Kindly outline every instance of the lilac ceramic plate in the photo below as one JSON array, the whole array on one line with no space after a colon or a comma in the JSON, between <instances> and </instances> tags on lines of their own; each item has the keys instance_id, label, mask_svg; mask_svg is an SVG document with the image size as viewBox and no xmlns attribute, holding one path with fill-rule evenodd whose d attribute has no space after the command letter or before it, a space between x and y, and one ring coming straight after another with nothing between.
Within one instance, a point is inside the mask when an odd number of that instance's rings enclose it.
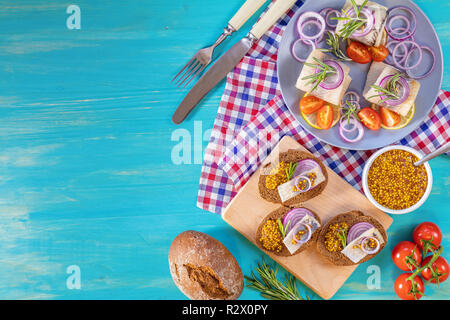
<instances>
[{"instance_id":1,"label":"lilac ceramic plate","mask_svg":"<svg viewBox=\"0 0 450 320\"><path fill-rule=\"evenodd\" d=\"M380 148L400 140L418 127L428 115L436 100L441 86L443 74L443 59L441 46L437 35L430 21L419 7L410 0L378 0L374 1L389 8L396 6L406 6L416 13L418 26L414 37L417 43L428 46L433 49L436 56L436 65L432 74L420 81L421 87L417 98L414 117L408 125L398 130L391 130L381 129L377 131L365 130L365 135L361 141L354 143L348 143L342 140L338 132L338 125L328 130L318 130L308 125L301 115L298 106L303 93L294 86L301 71L303 64L296 61L291 54L291 45L298 37L296 26L297 19L304 11L319 11L323 8L330 7L340 10L344 4L346 0L334 0L318 1L308 0L295 14L286 28L280 45L277 64L278 70L278 76L283 98L292 114L306 130L322 141L341 148L356 150L366 150ZM370 64L364 65L350 62L346 63L351 67L350 75L353 79L348 90L357 91L361 96L365 83L366 77ZM362 107L371 105L362 98Z\"/></svg>"}]
</instances>

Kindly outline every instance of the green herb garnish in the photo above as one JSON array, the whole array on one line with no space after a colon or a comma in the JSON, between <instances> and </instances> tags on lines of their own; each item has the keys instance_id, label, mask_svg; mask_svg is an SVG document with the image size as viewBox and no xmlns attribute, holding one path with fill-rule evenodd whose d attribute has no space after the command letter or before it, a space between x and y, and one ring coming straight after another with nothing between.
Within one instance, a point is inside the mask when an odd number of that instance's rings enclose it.
<instances>
[{"instance_id":1,"label":"green herb garnish","mask_svg":"<svg viewBox=\"0 0 450 320\"><path fill-rule=\"evenodd\" d=\"M316 63L317 64L305 63L303 64L305 65L319 70L319 72L315 73L312 74L301 79L304 80L311 79L307 82L306 86L312 83L314 83L314 85L310 92L314 91L322 81L323 81L329 76L336 73L335 69L329 66L318 59L314 57L313 59Z\"/></svg>"},{"instance_id":2,"label":"green herb garnish","mask_svg":"<svg viewBox=\"0 0 450 320\"><path fill-rule=\"evenodd\" d=\"M343 111L342 117L348 121L348 125L350 122L350 118L351 116L355 117L356 120L360 121L360 119L357 113L358 108L353 104L347 100L345 102L346 107L343 107L342 111Z\"/></svg>"},{"instance_id":3,"label":"green herb garnish","mask_svg":"<svg viewBox=\"0 0 450 320\"><path fill-rule=\"evenodd\" d=\"M342 10L343 16L331 18L330 19L348 21L340 31L341 37L345 40L350 37L353 33L365 25L368 19L360 18L360 14L362 10L365 6L369 0L366 0L358 7L355 0L350 0L354 10L355 16L351 17L345 10Z\"/></svg>"},{"instance_id":4,"label":"green herb garnish","mask_svg":"<svg viewBox=\"0 0 450 320\"><path fill-rule=\"evenodd\" d=\"M262 259L262 264L258 263L256 271L261 279L256 278L253 271L251 273L252 277L245 276L245 278L248 282L247 287L260 291L262 297L273 300L305 300L299 293L297 286L297 281L294 276L286 273L285 276L285 281L281 281L277 279L277 268L273 269L270 267ZM305 296L307 300L311 299L307 296Z\"/></svg>"},{"instance_id":5,"label":"green herb garnish","mask_svg":"<svg viewBox=\"0 0 450 320\"><path fill-rule=\"evenodd\" d=\"M399 91L398 84L402 75L401 73L397 73L388 80L384 88L378 85L371 85L370 87L376 90L379 94L369 97L369 99L376 97L380 97L384 96L386 97L379 102L384 102L387 100L396 100L401 98L398 95Z\"/></svg>"},{"instance_id":6,"label":"green herb garnish","mask_svg":"<svg viewBox=\"0 0 450 320\"><path fill-rule=\"evenodd\" d=\"M277 219L278 226L283 238L283 240L286 236L287 230L289 226L291 221L288 221L287 225L285 226L287 227L284 227L282 221L281 223L281 219Z\"/></svg>"},{"instance_id":7,"label":"green herb garnish","mask_svg":"<svg viewBox=\"0 0 450 320\"><path fill-rule=\"evenodd\" d=\"M297 167L298 163L294 163L290 162L289 167L290 168L286 168L286 176L288 181L291 180L291 179L293 176Z\"/></svg>"},{"instance_id":8,"label":"green herb garnish","mask_svg":"<svg viewBox=\"0 0 450 320\"><path fill-rule=\"evenodd\" d=\"M329 31L328 32L328 38L326 42L330 47L330 49L319 49L320 51L333 53L340 61L351 61L351 59L341 50L339 36Z\"/></svg>"},{"instance_id":9,"label":"green herb garnish","mask_svg":"<svg viewBox=\"0 0 450 320\"><path fill-rule=\"evenodd\" d=\"M343 247L344 249L347 245L347 228L342 228L344 229L340 229L337 234L341 241Z\"/></svg>"}]
</instances>

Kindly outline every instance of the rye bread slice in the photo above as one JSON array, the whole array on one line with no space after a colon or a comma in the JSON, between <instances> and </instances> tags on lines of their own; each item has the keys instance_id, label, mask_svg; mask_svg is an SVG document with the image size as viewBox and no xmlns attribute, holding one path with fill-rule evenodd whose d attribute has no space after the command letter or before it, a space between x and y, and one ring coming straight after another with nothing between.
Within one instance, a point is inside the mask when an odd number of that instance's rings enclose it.
<instances>
[{"instance_id":1,"label":"rye bread slice","mask_svg":"<svg viewBox=\"0 0 450 320\"><path fill-rule=\"evenodd\" d=\"M317 240L317 249L321 256L327 260L335 265L342 266L347 266L359 264L369 260L378 254L385 246L387 242L387 235L385 230L383 226L373 217L364 215L361 211L351 211L346 213L340 214L334 217L325 224L322 228L319 236ZM331 252L326 249L325 244L325 236L331 224L346 222L350 228L355 224L361 222L367 222L371 224L378 229L384 240L384 243L380 245L380 249L376 254L367 255L356 264L339 251L335 252Z\"/></svg>"},{"instance_id":2,"label":"rye bread slice","mask_svg":"<svg viewBox=\"0 0 450 320\"><path fill-rule=\"evenodd\" d=\"M317 228L312 235L310 240L304 244L293 254L290 253L286 246L282 243L282 250L279 252L266 250L262 245L260 241L262 228L269 219L275 220L279 219L283 219L286 214L294 208L290 207L284 207L284 206L273 211L266 216L258 227L256 232L256 236L255 241L258 247L265 252L269 252L279 256L288 256L295 255L305 250L313 245L317 241L321 228ZM304 208L311 212L316 220L317 220L321 226L322 224L321 220L317 214L308 208ZM296 208L301 208L301 206L297 206Z\"/></svg>"},{"instance_id":3,"label":"rye bread slice","mask_svg":"<svg viewBox=\"0 0 450 320\"><path fill-rule=\"evenodd\" d=\"M301 160L308 159L313 159L319 164L326 181L324 181L307 192L301 193L290 199L282 203L281 199L278 192L277 188L273 190L266 188L266 179L267 175L260 174L258 186L260 194L262 198L268 201L275 203L280 203L286 206L292 206L297 205L319 195L325 188L327 184L328 180L328 176L327 171L325 167L320 160L315 157L309 153L293 149L291 149L286 152L280 153L279 157L279 161L288 162L297 162ZM267 163L264 168L270 167L271 163Z\"/></svg>"}]
</instances>

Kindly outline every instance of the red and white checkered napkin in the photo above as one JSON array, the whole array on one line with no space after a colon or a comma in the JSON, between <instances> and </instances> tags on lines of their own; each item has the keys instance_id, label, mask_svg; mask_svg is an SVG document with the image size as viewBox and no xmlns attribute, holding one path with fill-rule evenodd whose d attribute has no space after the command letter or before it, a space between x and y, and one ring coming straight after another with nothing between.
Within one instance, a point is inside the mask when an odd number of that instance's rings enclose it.
<instances>
[{"instance_id":1,"label":"red and white checkered napkin","mask_svg":"<svg viewBox=\"0 0 450 320\"><path fill-rule=\"evenodd\" d=\"M296 9L302 4L299 0L292 10L259 41L228 76L225 89L212 132L211 138L205 153L200 181L197 206L213 213L220 213L252 175L282 136L290 135L322 161L357 189L361 191L361 175L364 163L374 151L356 151L341 149L322 142L304 130L296 119L291 115L283 101L277 85L278 81L276 74L276 55L283 30ZM449 140L450 116L450 93L441 91L435 105L427 118L418 129L397 143L410 146L426 153L431 152Z\"/></svg>"}]
</instances>

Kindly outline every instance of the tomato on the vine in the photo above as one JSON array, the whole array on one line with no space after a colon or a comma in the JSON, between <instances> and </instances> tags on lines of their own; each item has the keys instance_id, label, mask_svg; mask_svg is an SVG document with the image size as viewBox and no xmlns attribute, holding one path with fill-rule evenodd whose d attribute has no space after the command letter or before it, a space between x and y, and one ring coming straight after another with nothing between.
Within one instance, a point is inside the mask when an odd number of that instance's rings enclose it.
<instances>
[{"instance_id":1,"label":"tomato on the vine","mask_svg":"<svg viewBox=\"0 0 450 320\"><path fill-rule=\"evenodd\" d=\"M392 259L397 267L404 271L412 271L416 269L420 264L422 260L422 256L419 249L418 249L417 245L409 241L402 241L397 244L394 248L392 252Z\"/></svg>"},{"instance_id":2,"label":"tomato on the vine","mask_svg":"<svg viewBox=\"0 0 450 320\"><path fill-rule=\"evenodd\" d=\"M413 232L413 239L417 246L422 250L424 254L428 253L428 252L436 250L440 246L442 239L442 233L439 227L435 223L431 222L423 222L417 226Z\"/></svg>"},{"instance_id":3,"label":"tomato on the vine","mask_svg":"<svg viewBox=\"0 0 450 320\"><path fill-rule=\"evenodd\" d=\"M431 268L426 268L420 272L424 279L432 283L436 283L438 284L446 281L449 276L450 270L449 263L442 257L440 255L432 265ZM422 267L426 265L432 258L432 256L427 256L422 263Z\"/></svg>"},{"instance_id":4,"label":"tomato on the vine","mask_svg":"<svg viewBox=\"0 0 450 320\"><path fill-rule=\"evenodd\" d=\"M409 279L413 273L402 273L396 280L394 286L397 296L403 300L419 300L424 294L424 284L422 280L419 276L415 276L414 279Z\"/></svg>"}]
</instances>

